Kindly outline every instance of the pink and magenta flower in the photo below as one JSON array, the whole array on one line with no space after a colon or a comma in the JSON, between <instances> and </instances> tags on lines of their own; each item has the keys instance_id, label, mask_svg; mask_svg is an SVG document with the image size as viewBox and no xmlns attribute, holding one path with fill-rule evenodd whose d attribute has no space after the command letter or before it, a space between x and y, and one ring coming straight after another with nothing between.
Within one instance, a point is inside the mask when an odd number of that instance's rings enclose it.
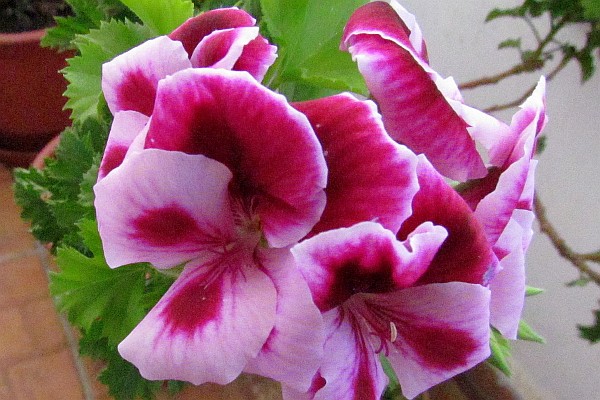
<instances>
[{"instance_id":1,"label":"pink and magenta flower","mask_svg":"<svg viewBox=\"0 0 600 400\"><path fill-rule=\"evenodd\" d=\"M228 383L244 370L257 372L302 389L307 389L322 357L322 321L304 281L295 266L288 247L306 236L321 216L325 203L326 167L321 147L306 117L288 104L284 97L266 89L247 73L207 68L190 68L166 77L158 83L152 117L147 124L138 112L126 111L117 114L115 122L138 132L123 162L104 176L95 186L97 218L108 264L113 267L139 262L149 262L159 269L183 266L183 272L162 299L119 346L121 355L135 364L147 379L180 379L199 384L205 382ZM291 353L290 347L299 342L304 344Z\"/></svg>"},{"instance_id":2,"label":"pink and magenta flower","mask_svg":"<svg viewBox=\"0 0 600 400\"><path fill-rule=\"evenodd\" d=\"M153 39L103 65L103 91L114 118L95 189L97 218L107 263L113 268L146 261L159 270L172 269L179 277L154 308L119 346L119 352L149 379L178 379L198 384L206 382L227 383L245 371L282 381L286 399L378 399L388 382L379 358L385 355L398 375L404 396L411 398L488 358L490 323L508 337L515 337L524 293L524 253L531 237L535 140L546 122L543 81L508 126L464 103L453 80L440 77L429 65L423 35L413 16L393 0L370 2L351 16L340 46L351 53L375 101L359 99L348 93L293 104L259 83L276 58L276 49L261 36L251 15L235 8L211 11L192 18L169 35ZM476 141L489 151L488 166L476 148ZM466 182L456 190L447 183L447 177Z\"/></svg>"}]
</instances>

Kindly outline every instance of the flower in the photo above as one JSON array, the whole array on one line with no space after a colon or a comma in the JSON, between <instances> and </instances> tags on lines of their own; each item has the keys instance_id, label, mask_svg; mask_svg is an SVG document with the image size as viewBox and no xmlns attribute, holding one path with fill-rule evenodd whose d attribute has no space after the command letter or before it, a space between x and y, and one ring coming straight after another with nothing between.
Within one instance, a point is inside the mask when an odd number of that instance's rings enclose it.
<instances>
[{"instance_id":1,"label":"flower","mask_svg":"<svg viewBox=\"0 0 600 400\"><path fill-rule=\"evenodd\" d=\"M242 71L246 71L261 81L269 67L276 60L276 47L268 43L259 33L254 18L244 11L236 8L225 8L212 10L191 18L167 36L162 36L148 41L116 57L102 66L102 89L108 105L115 118L100 168L99 177L101 178L121 163L134 139L146 124L153 111L157 88L160 81L167 76L184 69L208 67ZM128 111L129 115L118 115Z\"/></svg>"},{"instance_id":2,"label":"flower","mask_svg":"<svg viewBox=\"0 0 600 400\"><path fill-rule=\"evenodd\" d=\"M364 78L370 93L377 103L383 116L385 127L394 139L406 145L418 154L423 152L441 174L458 181L486 176L486 169L482 158L476 148L475 140L485 131L496 129L497 121L486 114L464 105L457 87L452 78L444 79L429 66L426 46L420 29L413 16L395 1L375 1L362 6L353 13L344 30L341 48L350 52ZM469 120L464 119L465 112L469 114Z\"/></svg>"},{"instance_id":3,"label":"flower","mask_svg":"<svg viewBox=\"0 0 600 400\"><path fill-rule=\"evenodd\" d=\"M510 126L503 130L503 135L490 135L485 142L489 150L490 160L493 166L485 178L468 182L458 190L474 211L476 217L483 225L488 239L500 263L500 269L490 285L492 291L491 314L491 322L505 337L516 339L521 313L524 305L525 283L525 263L524 256L532 236L534 184L534 175L537 161L533 160L537 139L547 122L545 99L545 79L541 78L535 90L514 116Z\"/></svg>"},{"instance_id":4,"label":"flower","mask_svg":"<svg viewBox=\"0 0 600 400\"><path fill-rule=\"evenodd\" d=\"M293 104L309 118L323 147L328 168L327 203L322 216L307 239L294 246L292 252L318 306L324 316L326 328L325 357L308 393L303 394L285 387L286 398L330 399L361 398L378 398L388 383L376 353L387 355L399 376L404 395L413 397L430 387L475 365L489 356L489 290L483 286L495 268L495 258L481 225L465 202L423 156L417 157L405 147L394 143L387 134L372 101L358 101L347 94ZM455 314L456 309L464 310L460 318Z\"/></svg>"},{"instance_id":5,"label":"flower","mask_svg":"<svg viewBox=\"0 0 600 400\"><path fill-rule=\"evenodd\" d=\"M208 67L250 72L257 79L261 81L269 66L276 60L276 47L269 44L259 33L254 19L244 11L236 8L228 8L208 11L191 18L167 36L162 36L148 41L104 64L102 70L102 89L109 108L113 114L126 110L134 110L150 117L152 111L158 82L166 76L187 68Z\"/></svg>"},{"instance_id":6,"label":"flower","mask_svg":"<svg viewBox=\"0 0 600 400\"><path fill-rule=\"evenodd\" d=\"M209 381L220 383L230 382L243 370L255 371L301 389L307 388L322 356L322 322L305 283L296 269L288 248L308 233L321 216L325 202L324 188L327 173L321 147L306 117L291 107L284 98L263 87L247 73L207 68L189 68L162 79L158 84L152 117L138 138L144 145L128 154L120 164L95 185L97 219L107 262L112 268L135 262L149 262L159 269L184 266L183 272L155 307L119 346L121 355L135 364L147 379L181 379L197 384ZM138 113L123 112L116 114L125 124L143 126ZM301 341L303 345L290 352L290 346Z\"/></svg>"}]
</instances>

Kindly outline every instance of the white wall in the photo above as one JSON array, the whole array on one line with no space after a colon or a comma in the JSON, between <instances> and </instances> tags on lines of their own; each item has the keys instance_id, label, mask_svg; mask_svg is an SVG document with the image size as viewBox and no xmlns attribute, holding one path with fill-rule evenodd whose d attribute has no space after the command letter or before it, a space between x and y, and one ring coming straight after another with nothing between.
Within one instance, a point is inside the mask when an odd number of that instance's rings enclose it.
<instances>
[{"instance_id":1,"label":"white wall","mask_svg":"<svg viewBox=\"0 0 600 400\"><path fill-rule=\"evenodd\" d=\"M535 182L541 197L547 207L550 219L573 248L582 252L600 250L600 101L600 72L581 87L578 65L572 64L560 73L548 86L548 110L550 122L545 131L548 137L546 152L541 155ZM546 288L546 293L526 301L525 319L547 339L547 345L523 342L515 344L515 359L546 394L543 398L572 399L600 399L600 343L594 346L578 337L577 324L589 324L593 322L592 308L598 307L600 289L592 284L584 288L566 288L565 283L578 277L576 270L567 262L560 258L545 236L536 234L528 255L528 283L533 286ZM465 0L458 2L442 1L400 0L405 7L415 14L423 30L429 51L431 65L444 76L454 76L458 83L502 71L519 61L515 50L497 50L497 44L509 37L523 36L532 39L526 25L519 20L501 19L488 23L483 23L487 12L496 6L507 7L519 4L513 0ZM526 88L536 83L539 75L530 74L511 79L499 85L463 92L467 103L481 108L516 98ZM513 111L496 115L507 123ZM570 30L569 36L576 39L582 36L577 30Z\"/></svg>"}]
</instances>

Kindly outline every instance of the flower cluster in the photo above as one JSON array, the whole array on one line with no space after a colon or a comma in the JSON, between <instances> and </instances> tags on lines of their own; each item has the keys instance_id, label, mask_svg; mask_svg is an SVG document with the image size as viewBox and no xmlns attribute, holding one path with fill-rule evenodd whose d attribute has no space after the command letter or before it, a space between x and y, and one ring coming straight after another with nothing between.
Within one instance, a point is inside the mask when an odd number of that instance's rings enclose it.
<instances>
[{"instance_id":1,"label":"flower cluster","mask_svg":"<svg viewBox=\"0 0 600 400\"><path fill-rule=\"evenodd\" d=\"M340 46L354 58L374 100L362 100L349 93L294 103L260 84L278 51L261 36L252 16L236 8L213 10L192 18L169 35L152 39L104 64L102 89L114 119L94 192L98 224L107 262L113 268L136 262L150 262L155 268L182 271L174 284L118 349L148 379L177 379L199 384L206 382L229 383L242 372L256 373L282 382L285 397L292 399L379 399L388 382L378 356L385 355L396 372L404 394L408 399L488 358L490 324L507 337L515 339L525 292L524 255L531 237L535 139L546 123L543 80L509 125L464 104L454 80L444 79L429 66L423 36L413 16L393 0L372 2L356 10L346 25ZM485 158L479 153L476 142L487 152Z\"/></svg>"}]
</instances>

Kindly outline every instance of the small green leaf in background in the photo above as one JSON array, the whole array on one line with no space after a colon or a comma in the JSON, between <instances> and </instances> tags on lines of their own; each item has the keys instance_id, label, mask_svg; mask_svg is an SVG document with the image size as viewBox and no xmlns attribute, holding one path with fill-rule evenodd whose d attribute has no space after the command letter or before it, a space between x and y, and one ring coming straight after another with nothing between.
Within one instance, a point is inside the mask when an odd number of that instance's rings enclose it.
<instances>
[{"instance_id":1,"label":"small green leaf in background","mask_svg":"<svg viewBox=\"0 0 600 400\"><path fill-rule=\"evenodd\" d=\"M93 29L87 34L76 38L75 43L81 54L68 60L69 65L63 70L66 78L70 83L64 95L68 98L66 107L72 110L72 119L80 121L90 117L97 118L101 104L101 76L102 64L147 40L155 36L149 28L129 21L123 22L112 20L108 22L103 22L99 29Z\"/></svg>"},{"instance_id":2,"label":"small green leaf in background","mask_svg":"<svg viewBox=\"0 0 600 400\"><path fill-rule=\"evenodd\" d=\"M281 83L292 81L317 84L329 89L348 90L367 95L365 83L350 55L339 50L343 28L354 10L368 1L364 0L350 0L342 2L334 0L296 0L292 2L285 0L261 0L263 19L271 37L279 47L279 58L270 71L274 75L268 76L265 82L271 83L276 90Z\"/></svg>"},{"instance_id":3,"label":"small green leaf in background","mask_svg":"<svg viewBox=\"0 0 600 400\"><path fill-rule=\"evenodd\" d=\"M121 0L123 4L130 8L141 20L145 26L149 27L157 36L169 34L176 28L188 19L192 17L194 12L194 3L190 0Z\"/></svg>"},{"instance_id":4,"label":"small green leaf in background","mask_svg":"<svg viewBox=\"0 0 600 400\"><path fill-rule=\"evenodd\" d=\"M490 342L491 354L487 361L509 377L511 376L511 371L508 359L510 358L511 352L510 341L502 336L501 333L494 328L491 328Z\"/></svg>"},{"instance_id":5,"label":"small green leaf in background","mask_svg":"<svg viewBox=\"0 0 600 400\"><path fill-rule=\"evenodd\" d=\"M519 321L519 326L517 336L518 340L530 341L545 344L545 339L536 332L523 320Z\"/></svg>"},{"instance_id":6,"label":"small green leaf in background","mask_svg":"<svg viewBox=\"0 0 600 400\"><path fill-rule=\"evenodd\" d=\"M498 45L498 49L509 48L515 48L520 49L521 47L521 39L519 38L514 38L512 39L507 39L502 42Z\"/></svg>"},{"instance_id":7,"label":"small green leaf in background","mask_svg":"<svg viewBox=\"0 0 600 400\"><path fill-rule=\"evenodd\" d=\"M596 343L600 341L600 310L595 310L594 312L595 318L595 322L591 325L587 326L581 325L577 325L580 332L580 337L584 338L592 343Z\"/></svg>"},{"instance_id":8,"label":"small green leaf in background","mask_svg":"<svg viewBox=\"0 0 600 400\"><path fill-rule=\"evenodd\" d=\"M544 293L545 290L543 289L530 286L526 286L525 296L528 297L535 296L539 294Z\"/></svg>"}]
</instances>

